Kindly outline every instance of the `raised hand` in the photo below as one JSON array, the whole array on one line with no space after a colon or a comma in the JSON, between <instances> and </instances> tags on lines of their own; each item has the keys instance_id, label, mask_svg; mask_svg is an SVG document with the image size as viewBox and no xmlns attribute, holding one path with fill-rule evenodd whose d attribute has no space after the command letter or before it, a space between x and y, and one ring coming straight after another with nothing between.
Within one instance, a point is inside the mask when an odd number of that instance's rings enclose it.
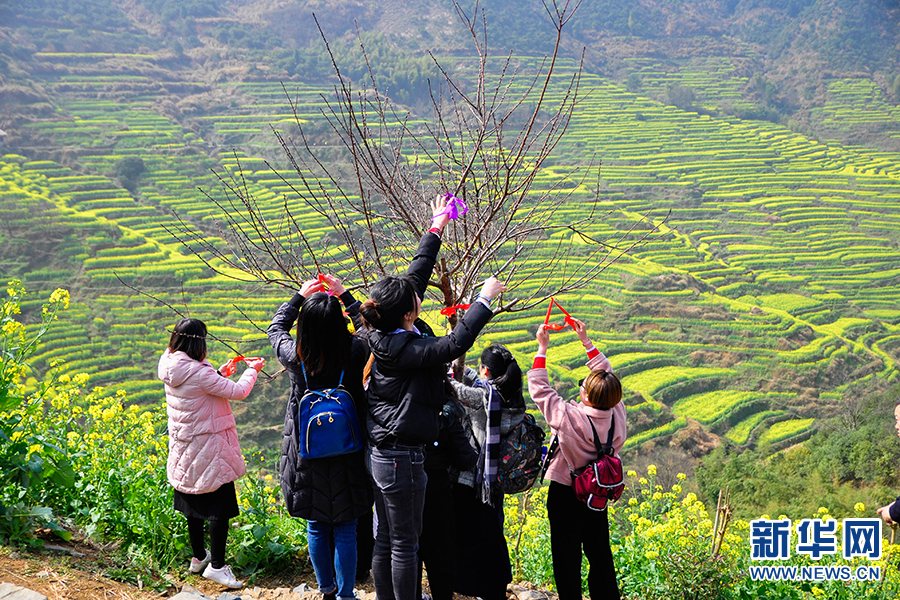
<instances>
[{"instance_id":1,"label":"raised hand","mask_svg":"<svg viewBox=\"0 0 900 600\"><path fill-rule=\"evenodd\" d=\"M261 358L245 358L245 361L248 366L255 369L258 373L264 368L265 364L265 359Z\"/></svg>"},{"instance_id":2,"label":"raised hand","mask_svg":"<svg viewBox=\"0 0 900 600\"><path fill-rule=\"evenodd\" d=\"M584 344L586 344L590 342L587 332L587 328L585 324L577 318L571 317L568 321L576 333L580 341Z\"/></svg>"},{"instance_id":3,"label":"raised hand","mask_svg":"<svg viewBox=\"0 0 900 600\"><path fill-rule=\"evenodd\" d=\"M538 328L536 335L536 338L538 342L538 349L539 353L545 354L549 346L550 329L544 324L541 324Z\"/></svg>"},{"instance_id":4,"label":"raised hand","mask_svg":"<svg viewBox=\"0 0 900 600\"><path fill-rule=\"evenodd\" d=\"M325 291L325 288L319 280L318 278L316 279L309 280L303 283L299 291L300 295L306 298L317 292Z\"/></svg>"},{"instance_id":5,"label":"raised hand","mask_svg":"<svg viewBox=\"0 0 900 600\"><path fill-rule=\"evenodd\" d=\"M490 300L491 300L499 294L507 290L507 286L496 278L492 276L484 282L480 295Z\"/></svg>"},{"instance_id":6,"label":"raised hand","mask_svg":"<svg viewBox=\"0 0 900 600\"><path fill-rule=\"evenodd\" d=\"M328 287L328 291L329 291L334 295L340 297L346 290L342 284L341 280L335 276L330 274L322 274L320 279L324 279L325 283Z\"/></svg>"},{"instance_id":7,"label":"raised hand","mask_svg":"<svg viewBox=\"0 0 900 600\"><path fill-rule=\"evenodd\" d=\"M222 364L218 369L219 374L225 377L230 377L236 372L236 368L235 364L233 360L229 360Z\"/></svg>"},{"instance_id":8,"label":"raised hand","mask_svg":"<svg viewBox=\"0 0 900 600\"><path fill-rule=\"evenodd\" d=\"M450 220L448 212L446 211L447 201L447 197L443 194L439 194L434 201L430 203L433 215L432 218L432 226L442 230Z\"/></svg>"}]
</instances>

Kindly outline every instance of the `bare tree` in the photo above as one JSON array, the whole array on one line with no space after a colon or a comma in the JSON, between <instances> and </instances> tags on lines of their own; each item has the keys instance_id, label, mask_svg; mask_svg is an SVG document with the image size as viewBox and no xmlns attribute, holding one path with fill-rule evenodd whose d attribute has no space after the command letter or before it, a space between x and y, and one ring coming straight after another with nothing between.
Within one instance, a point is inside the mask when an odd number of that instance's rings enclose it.
<instances>
[{"instance_id":1,"label":"bare tree","mask_svg":"<svg viewBox=\"0 0 900 600\"><path fill-rule=\"evenodd\" d=\"M424 121L391 101L390 90L380 90L360 36L358 43L369 68L367 84L359 89L343 73L323 33L336 80L333 96L322 96L325 138L304 126L292 101L297 128L290 136L272 128L297 177L281 177L291 191L275 211L255 199L240 170L220 178L224 199L206 194L222 214L221 235L228 244L214 243L184 220L173 234L218 272L240 279L296 288L320 271L336 271L358 288L366 289L379 277L405 265L428 220L427 201L438 193L450 193L467 202L469 211L445 231L440 259L430 285L445 308L469 301L486 275L496 274L510 289L499 302L498 312L527 310L550 297L583 287L612 263L647 238L657 228L644 219L610 239L590 233L604 215L598 208L599 180L595 191L586 192L588 178L599 177L600 164L572 168L567 182L537 185L537 177L544 172L582 99L580 63L568 76L559 74L562 34L582 0L542 0L556 35L553 53L530 67L510 54L495 61L489 56L484 12L477 7L470 16L456 3L456 13L474 51L474 58L444 62L430 55L440 76L430 86L428 118ZM332 229L328 235L308 236L299 212L310 209ZM578 218L562 217L559 209L579 203Z\"/></svg>"}]
</instances>

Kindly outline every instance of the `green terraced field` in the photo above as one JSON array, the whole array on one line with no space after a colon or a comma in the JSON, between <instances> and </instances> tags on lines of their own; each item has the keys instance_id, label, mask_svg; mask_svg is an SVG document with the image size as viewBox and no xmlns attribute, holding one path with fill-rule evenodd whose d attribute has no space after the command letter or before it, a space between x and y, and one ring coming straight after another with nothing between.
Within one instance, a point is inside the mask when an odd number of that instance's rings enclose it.
<instances>
[{"instance_id":1,"label":"green terraced field","mask_svg":"<svg viewBox=\"0 0 900 600\"><path fill-rule=\"evenodd\" d=\"M900 157L888 152L808 137L777 124L729 116L753 106L741 98L747 79L738 76L733 60L689 59L676 70L653 59L626 60L642 78L639 92L587 72L582 78L583 99L555 156L539 176L535 199L551 185L578 179L595 157L603 160L598 187L584 185L557 218L583 216L583 202L596 192L606 213L589 224L587 234L611 242L646 216L658 223L672 211L660 230L585 288L560 299L571 313L589 324L593 339L622 377L630 412L650 417L629 432L629 452L679 431L692 419L738 445L799 441L816 426L809 398L839 397L849 383L833 372L854 372L878 382L897 382L900 351L900 249ZM110 75L91 68L93 56L51 53L40 54L41 64L77 65L77 70L47 70L41 84L53 92L55 117L27 123L28 130L72 151L65 165L21 152L0 157L0 213L13 237L44 230L56 262L44 267L24 255L4 256L3 272L21 275L29 289L71 288L75 302L35 358L38 371L62 358L71 371L91 372L93 383L127 390L132 401L158 402L163 390L154 377L155 360L176 317L173 309L120 284L120 279L181 311L211 322L211 332L227 340L210 344L212 362L225 360L236 351L272 357L261 328L290 291L237 283L214 273L170 236L178 215L214 243L222 244L216 207L203 192L222 198L216 173L245 185L267 217L277 219L287 201L312 243L329 235L322 219L293 195L300 179L280 153L270 126L289 133L295 120L321 132L324 86L288 84L288 90L298 103L296 118L279 82L230 82L221 85L236 101L220 105L214 114L175 117L137 74ZM852 122L896 123L898 110L863 81L841 80L831 83L821 122L837 128ZM261 388L260 400L241 406L240 426L261 444L276 438L286 386L283 377ZM497 317L480 341L508 343L524 368L530 365L534 333L544 316L540 308ZM569 395L585 372L583 350L570 329L554 335L549 358L552 376ZM698 89L697 109L731 111L715 117L653 100L672 82ZM114 178L117 160L138 156L146 167L131 192ZM562 79L575 68L567 63L547 95L551 102L563 98ZM122 85L120 99L98 98L95 90L104 85ZM525 283L526 291L554 282L553 273ZM182 81L185 90L205 90L203 82ZM521 69L534 67L536 58L521 58ZM432 320L440 329L447 321L435 315ZM120 60L151 60L146 57L116 57Z\"/></svg>"}]
</instances>

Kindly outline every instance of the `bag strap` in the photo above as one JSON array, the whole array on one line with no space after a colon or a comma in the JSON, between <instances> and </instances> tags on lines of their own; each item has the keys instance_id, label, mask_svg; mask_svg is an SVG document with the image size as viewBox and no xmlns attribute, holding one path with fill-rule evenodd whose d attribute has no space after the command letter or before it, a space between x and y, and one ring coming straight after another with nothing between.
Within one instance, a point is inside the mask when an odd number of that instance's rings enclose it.
<instances>
[{"instance_id":1,"label":"bag strap","mask_svg":"<svg viewBox=\"0 0 900 600\"><path fill-rule=\"evenodd\" d=\"M545 457L544 457L540 475L540 480L543 481L551 462L555 457L559 447L559 443L558 434L553 436L546 455Z\"/></svg>"},{"instance_id":2,"label":"bag strap","mask_svg":"<svg viewBox=\"0 0 900 600\"><path fill-rule=\"evenodd\" d=\"M311 390L305 368L305 365L303 361L300 361L301 369L304 379L305 386L308 391L318 391L316 390ZM342 386L343 378L345 373L342 368L338 384L333 389ZM323 389L330 389L328 388L320 388Z\"/></svg>"},{"instance_id":3,"label":"bag strap","mask_svg":"<svg viewBox=\"0 0 900 600\"><path fill-rule=\"evenodd\" d=\"M613 445L613 439L615 424L614 415L611 415L611 421L608 433L608 438L605 445L601 445L598 435L591 418L589 417L589 421L592 431L594 444L597 451L597 459L599 460L602 455L612 456L615 452Z\"/></svg>"}]
</instances>

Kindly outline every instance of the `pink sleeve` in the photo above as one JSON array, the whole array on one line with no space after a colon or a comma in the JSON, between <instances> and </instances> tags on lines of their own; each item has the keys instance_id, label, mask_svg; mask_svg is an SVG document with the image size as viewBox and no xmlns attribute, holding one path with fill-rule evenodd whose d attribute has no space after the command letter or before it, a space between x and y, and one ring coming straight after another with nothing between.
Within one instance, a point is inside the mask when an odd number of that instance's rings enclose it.
<instances>
[{"instance_id":1,"label":"pink sleeve","mask_svg":"<svg viewBox=\"0 0 900 600\"><path fill-rule=\"evenodd\" d=\"M589 357L587 364L591 372L602 370L610 372L613 372L611 365L605 355L601 352L597 351L597 353Z\"/></svg>"},{"instance_id":2,"label":"pink sleeve","mask_svg":"<svg viewBox=\"0 0 900 600\"><path fill-rule=\"evenodd\" d=\"M204 368L200 378L200 385L204 392L210 395L223 398L229 400L243 400L249 395L257 379L258 374L254 368L247 368L236 383L228 378L220 376L212 366L207 363L208 368Z\"/></svg>"},{"instance_id":3,"label":"pink sleeve","mask_svg":"<svg viewBox=\"0 0 900 600\"><path fill-rule=\"evenodd\" d=\"M620 453L627 438L627 431L626 424L627 412L623 402L619 402L612 410L613 415L615 422L615 428L613 436L613 446L618 454Z\"/></svg>"}]
</instances>

